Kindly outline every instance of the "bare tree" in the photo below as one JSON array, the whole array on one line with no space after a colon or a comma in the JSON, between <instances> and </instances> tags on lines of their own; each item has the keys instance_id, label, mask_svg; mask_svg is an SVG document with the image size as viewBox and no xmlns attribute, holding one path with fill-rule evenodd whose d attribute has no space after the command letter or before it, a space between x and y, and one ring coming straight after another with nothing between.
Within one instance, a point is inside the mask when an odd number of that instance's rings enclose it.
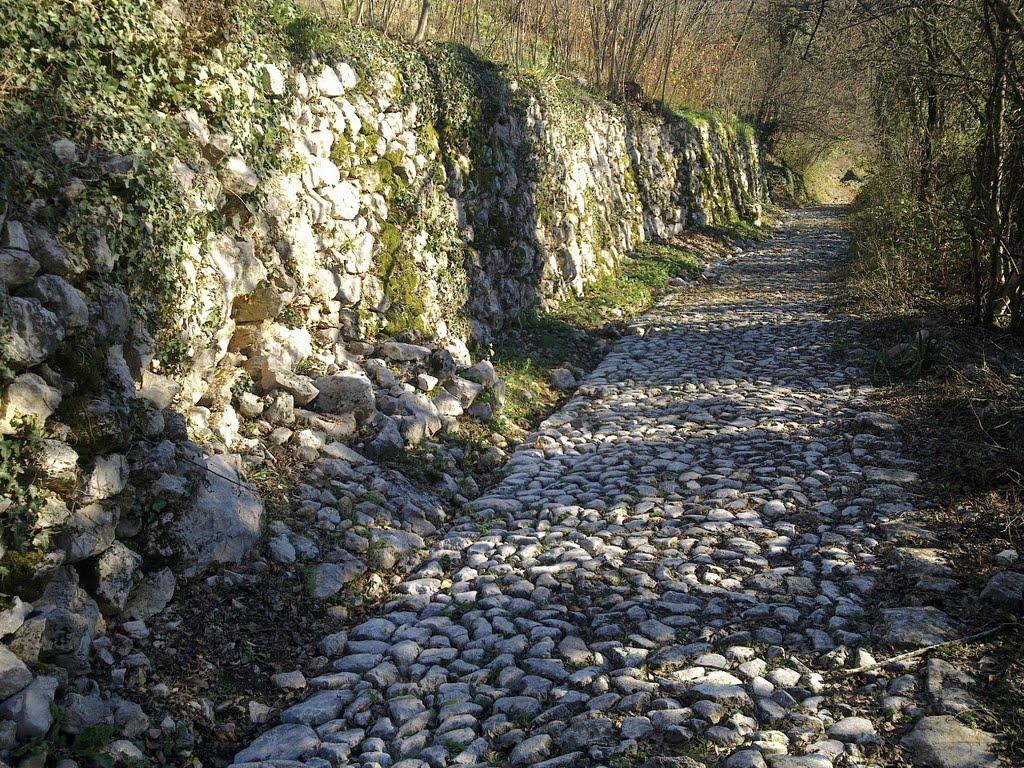
<instances>
[{"instance_id":1,"label":"bare tree","mask_svg":"<svg viewBox=\"0 0 1024 768\"><path fill-rule=\"evenodd\" d=\"M428 26L428 21L432 5L431 0L422 0L418 24L417 29L412 39L412 44L420 44L425 40Z\"/></svg>"}]
</instances>

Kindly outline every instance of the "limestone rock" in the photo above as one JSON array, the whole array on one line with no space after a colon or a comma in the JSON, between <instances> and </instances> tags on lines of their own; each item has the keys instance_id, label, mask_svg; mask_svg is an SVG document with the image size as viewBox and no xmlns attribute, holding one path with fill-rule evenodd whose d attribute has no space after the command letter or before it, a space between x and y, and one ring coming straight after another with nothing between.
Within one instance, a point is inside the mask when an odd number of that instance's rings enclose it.
<instances>
[{"instance_id":1,"label":"limestone rock","mask_svg":"<svg viewBox=\"0 0 1024 768\"><path fill-rule=\"evenodd\" d=\"M1024 573L1005 571L996 574L990 578L981 594L981 599L1000 606L1012 611L1020 611L1024 606Z\"/></svg>"},{"instance_id":2,"label":"limestone rock","mask_svg":"<svg viewBox=\"0 0 1024 768\"><path fill-rule=\"evenodd\" d=\"M12 634L23 625L25 619L31 612L32 608L31 604L25 602L16 596L12 596L10 606L0 611L0 639Z\"/></svg>"},{"instance_id":3,"label":"limestone rock","mask_svg":"<svg viewBox=\"0 0 1024 768\"><path fill-rule=\"evenodd\" d=\"M0 232L0 248L26 252L30 250L28 238L23 224L14 220L8 220Z\"/></svg>"},{"instance_id":4,"label":"limestone rock","mask_svg":"<svg viewBox=\"0 0 1024 768\"><path fill-rule=\"evenodd\" d=\"M13 366L30 367L45 361L57 348L65 338L65 329L55 314L48 310L36 299L28 297L12 297L8 300L9 332L2 348L2 352Z\"/></svg>"},{"instance_id":5,"label":"limestone rock","mask_svg":"<svg viewBox=\"0 0 1024 768\"><path fill-rule=\"evenodd\" d=\"M277 66L269 63L264 63L261 68L261 81L264 92L271 96L281 96L285 94L286 90L285 76Z\"/></svg>"},{"instance_id":6,"label":"limestone rock","mask_svg":"<svg viewBox=\"0 0 1024 768\"><path fill-rule=\"evenodd\" d=\"M270 366L264 366L259 383L263 391L284 390L292 395L294 403L299 406L304 406L316 399L320 394L320 390L309 377L294 373L290 371Z\"/></svg>"},{"instance_id":7,"label":"limestone rock","mask_svg":"<svg viewBox=\"0 0 1024 768\"><path fill-rule=\"evenodd\" d=\"M98 346L124 344L128 339L132 316L128 297L121 289L108 283L94 283L91 288L91 294L89 304L89 314L88 337Z\"/></svg>"},{"instance_id":8,"label":"limestone rock","mask_svg":"<svg viewBox=\"0 0 1024 768\"><path fill-rule=\"evenodd\" d=\"M551 371L551 383L557 389L564 391L570 391L576 388L577 384L576 378L571 371L566 368L556 368Z\"/></svg>"},{"instance_id":9,"label":"limestone rock","mask_svg":"<svg viewBox=\"0 0 1024 768\"><path fill-rule=\"evenodd\" d=\"M39 376L33 373L25 373L16 377L0 397L0 434L13 434L18 431L20 420L26 419L34 422L41 427L60 405L62 398L60 391L50 386Z\"/></svg>"},{"instance_id":10,"label":"limestone rock","mask_svg":"<svg viewBox=\"0 0 1024 768\"><path fill-rule=\"evenodd\" d=\"M242 460L236 455L217 455L201 460L206 469L187 507L173 525L170 532L174 549L188 565L188 570L192 572L201 571L212 565L239 562L260 537L264 510L262 500L241 475Z\"/></svg>"},{"instance_id":11,"label":"limestone rock","mask_svg":"<svg viewBox=\"0 0 1024 768\"><path fill-rule=\"evenodd\" d=\"M461 372L463 378L481 385L485 388L489 388L498 383L499 378L491 362L486 360L480 362L473 366Z\"/></svg>"},{"instance_id":12,"label":"limestone rock","mask_svg":"<svg viewBox=\"0 0 1024 768\"><path fill-rule=\"evenodd\" d=\"M146 577L134 587L130 593L124 612L127 617L137 620L147 620L161 613L172 599L176 588L176 580L170 568L165 568Z\"/></svg>"},{"instance_id":13,"label":"limestone rock","mask_svg":"<svg viewBox=\"0 0 1024 768\"><path fill-rule=\"evenodd\" d=\"M141 383L137 390L138 396L147 399L158 409L163 410L169 408L173 403L181 388L177 382L170 378L153 372L147 369L143 371Z\"/></svg>"},{"instance_id":14,"label":"limestone rock","mask_svg":"<svg viewBox=\"0 0 1024 768\"><path fill-rule=\"evenodd\" d=\"M72 164L78 162L78 156L76 144L68 139L62 138L54 141L50 146L50 148L56 158L62 162L68 164Z\"/></svg>"},{"instance_id":15,"label":"limestone rock","mask_svg":"<svg viewBox=\"0 0 1024 768\"><path fill-rule=\"evenodd\" d=\"M142 562L142 557L120 542L116 541L95 560L86 566L84 578L104 614L109 615L117 614L124 609L134 582L134 576Z\"/></svg>"},{"instance_id":16,"label":"limestone rock","mask_svg":"<svg viewBox=\"0 0 1024 768\"><path fill-rule=\"evenodd\" d=\"M317 410L325 413L338 414L352 413L360 424L372 418L376 412L376 397L371 383L365 375L357 373L342 373L334 375L321 377L316 380L315 384L320 393L312 406Z\"/></svg>"},{"instance_id":17,"label":"limestone rock","mask_svg":"<svg viewBox=\"0 0 1024 768\"><path fill-rule=\"evenodd\" d=\"M908 607L882 610L880 620L872 631L881 645L897 648L915 648L939 643L956 637L955 629L950 619L944 612L932 607Z\"/></svg>"},{"instance_id":18,"label":"limestone rock","mask_svg":"<svg viewBox=\"0 0 1024 768\"><path fill-rule=\"evenodd\" d=\"M483 386L466 378L455 376L444 384L444 388L450 393L458 399L463 409L470 408L483 390Z\"/></svg>"},{"instance_id":19,"label":"limestone rock","mask_svg":"<svg viewBox=\"0 0 1024 768\"><path fill-rule=\"evenodd\" d=\"M25 624L23 629L41 618L45 626L38 655L40 659L62 663L69 659L73 664L87 659L91 642L103 628L104 623L96 602L80 587L78 573L72 568L65 566L58 571L35 604L35 611ZM22 635L20 630L15 636L20 641ZM12 649L19 653L12 642Z\"/></svg>"},{"instance_id":20,"label":"limestone rock","mask_svg":"<svg viewBox=\"0 0 1024 768\"><path fill-rule=\"evenodd\" d=\"M516 746L510 757L510 765L515 766L533 766L547 758L551 751L552 745L552 737L546 734L542 734L526 739Z\"/></svg>"},{"instance_id":21,"label":"limestone rock","mask_svg":"<svg viewBox=\"0 0 1024 768\"><path fill-rule=\"evenodd\" d=\"M344 95L348 89L346 85L342 80L335 68L328 66L324 66L316 80L316 86L321 96L329 98L336 98Z\"/></svg>"},{"instance_id":22,"label":"limestone rock","mask_svg":"<svg viewBox=\"0 0 1024 768\"><path fill-rule=\"evenodd\" d=\"M121 454L112 453L95 459L92 470L85 476L78 500L84 504L88 504L109 499L121 493L127 487L129 478L129 469L127 459Z\"/></svg>"},{"instance_id":23,"label":"limestone rock","mask_svg":"<svg viewBox=\"0 0 1024 768\"><path fill-rule=\"evenodd\" d=\"M828 729L827 734L831 738L844 743L852 743L861 746L875 746L881 742L871 721L861 717L847 717L837 722Z\"/></svg>"},{"instance_id":24,"label":"limestone rock","mask_svg":"<svg viewBox=\"0 0 1024 768\"><path fill-rule=\"evenodd\" d=\"M105 502L98 502L76 507L68 521L61 530L59 540L69 563L77 563L99 554L106 550L114 541L117 524L119 520L119 508L116 504Z\"/></svg>"},{"instance_id":25,"label":"limestone rock","mask_svg":"<svg viewBox=\"0 0 1024 768\"><path fill-rule=\"evenodd\" d=\"M381 347L381 353L386 357L392 360L404 362L412 361L415 362L423 362L427 360L430 355L431 351L428 347L412 344L403 343L394 341L387 341Z\"/></svg>"},{"instance_id":26,"label":"limestone rock","mask_svg":"<svg viewBox=\"0 0 1024 768\"><path fill-rule=\"evenodd\" d=\"M323 563L317 567L315 574L313 596L318 599L326 599L338 593L346 584L362 575L366 570L366 565L355 558L351 558L339 563Z\"/></svg>"},{"instance_id":27,"label":"limestone rock","mask_svg":"<svg viewBox=\"0 0 1024 768\"><path fill-rule=\"evenodd\" d=\"M96 274L105 275L111 273L118 260L118 255L113 253L103 232L97 229L93 231L94 237L93 241L87 246L90 270Z\"/></svg>"},{"instance_id":28,"label":"limestone rock","mask_svg":"<svg viewBox=\"0 0 1024 768\"><path fill-rule=\"evenodd\" d=\"M46 438L42 442L39 456L36 463L39 471L39 483L46 488L53 490L72 491L79 483L78 466L79 455L75 450L62 441Z\"/></svg>"},{"instance_id":29,"label":"limestone rock","mask_svg":"<svg viewBox=\"0 0 1024 768\"><path fill-rule=\"evenodd\" d=\"M41 676L36 678L24 689L0 704L0 717L16 722L18 737L23 740L47 734L53 722L52 707L59 682L55 677Z\"/></svg>"},{"instance_id":30,"label":"limestone rock","mask_svg":"<svg viewBox=\"0 0 1024 768\"><path fill-rule=\"evenodd\" d=\"M232 316L238 323L248 323L274 319L279 315L286 303L285 298L278 287L269 282L259 284L253 291L235 298L232 310Z\"/></svg>"},{"instance_id":31,"label":"limestone rock","mask_svg":"<svg viewBox=\"0 0 1024 768\"><path fill-rule=\"evenodd\" d=\"M320 744L320 740L314 730L308 726L299 724L282 724L268 731L258 738L248 747L235 756L235 763L256 763L262 761L296 761L311 756Z\"/></svg>"},{"instance_id":32,"label":"limestone rock","mask_svg":"<svg viewBox=\"0 0 1024 768\"><path fill-rule=\"evenodd\" d=\"M240 196L246 195L256 190L260 182L259 177L248 164L244 158L239 155L235 155L226 159L218 172L218 177L227 192Z\"/></svg>"},{"instance_id":33,"label":"limestone rock","mask_svg":"<svg viewBox=\"0 0 1024 768\"><path fill-rule=\"evenodd\" d=\"M49 274L40 276L33 281L26 294L38 299L44 307L55 314L67 331L75 331L86 327L89 322L89 310L83 294L58 275Z\"/></svg>"},{"instance_id":34,"label":"limestone rock","mask_svg":"<svg viewBox=\"0 0 1024 768\"><path fill-rule=\"evenodd\" d=\"M131 436L131 430L127 408L118 407L106 400L87 397L72 397L64 400L60 412L61 421L70 428L66 440L80 455L88 457L119 450L126 449Z\"/></svg>"},{"instance_id":35,"label":"limestone rock","mask_svg":"<svg viewBox=\"0 0 1024 768\"><path fill-rule=\"evenodd\" d=\"M69 694L60 702L60 706L66 717L65 729L68 733L77 734L89 728L103 725L114 726L114 713L112 705L96 694L86 695L74 692Z\"/></svg>"},{"instance_id":36,"label":"limestone rock","mask_svg":"<svg viewBox=\"0 0 1024 768\"><path fill-rule=\"evenodd\" d=\"M33 258L39 262L45 272L64 277L74 276L86 272L87 264L84 258L65 249L50 232L43 228L35 225L25 225L26 232Z\"/></svg>"},{"instance_id":37,"label":"limestone rock","mask_svg":"<svg viewBox=\"0 0 1024 768\"><path fill-rule=\"evenodd\" d=\"M237 239L224 235L209 237L206 246L206 251L212 264L220 276L227 303L225 310L229 309L237 297L250 294L268 279L268 273L266 267L256 255L253 242L248 239Z\"/></svg>"},{"instance_id":38,"label":"limestone rock","mask_svg":"<svg viewBox=\"0 0 1024 768\"><path fill-rule=\"evenodd\" d=\"M16 288L31 282L40 269L40 265L27 251L8 248L0 248L0 284L5 284L9 288Z\"/></svg>"},{"instance_id":39,"label":"limestone rock","mask_svg":"<svg viewBox=\"0 0 1024 768\"><path fill-rule=\"evenodd\" d=\"M893 432L899 429L899 424L897 420L890 415L878 412L865 412L857 415L852 423L854 427L868 432L872 432L882 434Z\"/></svg>"},{"instance_id":40,"label":"limestone rock","mask_svg":"<svg viewBox=\"0 0 1024 768\"><path fill-rule=\"evenodd\" d=\"M20 691L32 681L33 675L21 659L4 646L0 644L0 700L7 699Z\"/></svg>"},{"instance_id":41,"label":"limestone rock","mask_svg":"<svg viewBox=\"0 0 1024 768\"><path fill-rule=\"evenodd\" d=\"M923 768L998 768L1000 763L992 751L997 740L989 734L963 725L952 715L926 717L919 721L911 733L902 739L901 744L909 752L912 763Z\"/></svg>"}]
</instances>

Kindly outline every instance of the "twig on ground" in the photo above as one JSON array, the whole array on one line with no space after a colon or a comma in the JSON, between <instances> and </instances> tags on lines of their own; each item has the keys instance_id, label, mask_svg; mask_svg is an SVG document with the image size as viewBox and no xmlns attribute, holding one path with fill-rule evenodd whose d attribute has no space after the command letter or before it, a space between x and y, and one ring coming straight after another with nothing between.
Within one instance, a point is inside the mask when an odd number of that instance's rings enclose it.
<instances>
[{"instance_id":1,"label":"twig on ground","mask_svg":"<svg viewBox=\"0 0 1024 768\"><path fill-rule=\"evenodd\" d=\"M1024 625L1012 622L1002 624L990 629L971 635L927 646L876 662L847 670L840 670L839 674L844 677L862 673L891 664L904 661L921 656L936 650L956 644L974 642L992 637L1010 628L1023 629Z\"/></svg>"}]
</instances>

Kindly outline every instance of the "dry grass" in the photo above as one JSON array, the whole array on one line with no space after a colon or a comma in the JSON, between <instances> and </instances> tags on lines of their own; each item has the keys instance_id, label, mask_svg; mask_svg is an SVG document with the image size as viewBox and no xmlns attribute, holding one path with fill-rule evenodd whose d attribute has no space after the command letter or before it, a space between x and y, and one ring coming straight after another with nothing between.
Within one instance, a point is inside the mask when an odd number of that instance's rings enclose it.
<instances>
[{"instance_id":1,"label":"dry grass","mask_svg":"<svg viewBox=\"0 0 1024 768\"><path fill-rule=\"evenodd\" d=\"M850 307L863 321L853 324L843 351L871 370L876 389L870 408L894 414L902 423L901 436L909 456L917 460L935 507L925 511L920 522L938 536L963 586L940 606L976 632L1011 618L977 599L991 575L1010 566L996 556L1008 548L1024 553L1024 341L994 330L965 326L955 314L888 315L876 304L860 302ZM1024 765L1024 638L1011 631L988 642L959 646L949 652L978 679L979 708L960 717L964 721L1003 735L1003 755L1014 765Z\"/></svg>"}]
</instances>

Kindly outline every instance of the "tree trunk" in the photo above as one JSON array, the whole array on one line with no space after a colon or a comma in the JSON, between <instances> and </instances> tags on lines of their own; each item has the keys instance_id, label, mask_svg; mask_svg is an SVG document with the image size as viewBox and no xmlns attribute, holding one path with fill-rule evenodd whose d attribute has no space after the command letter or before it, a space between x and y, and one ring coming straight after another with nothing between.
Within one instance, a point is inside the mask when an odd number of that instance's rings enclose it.
<instances>
[{"instance_id":1,"label":"tree trunk","mask_svg":"<svg viewBox=\"0 0 1024 768\"><path fill-rule=\"evenodd\" d=\"M417 30L412 40L412 44L422 44L426 38L429 16L432 5L432 0L422 0L422 2Z\"/></svg>"}]
</instances>

